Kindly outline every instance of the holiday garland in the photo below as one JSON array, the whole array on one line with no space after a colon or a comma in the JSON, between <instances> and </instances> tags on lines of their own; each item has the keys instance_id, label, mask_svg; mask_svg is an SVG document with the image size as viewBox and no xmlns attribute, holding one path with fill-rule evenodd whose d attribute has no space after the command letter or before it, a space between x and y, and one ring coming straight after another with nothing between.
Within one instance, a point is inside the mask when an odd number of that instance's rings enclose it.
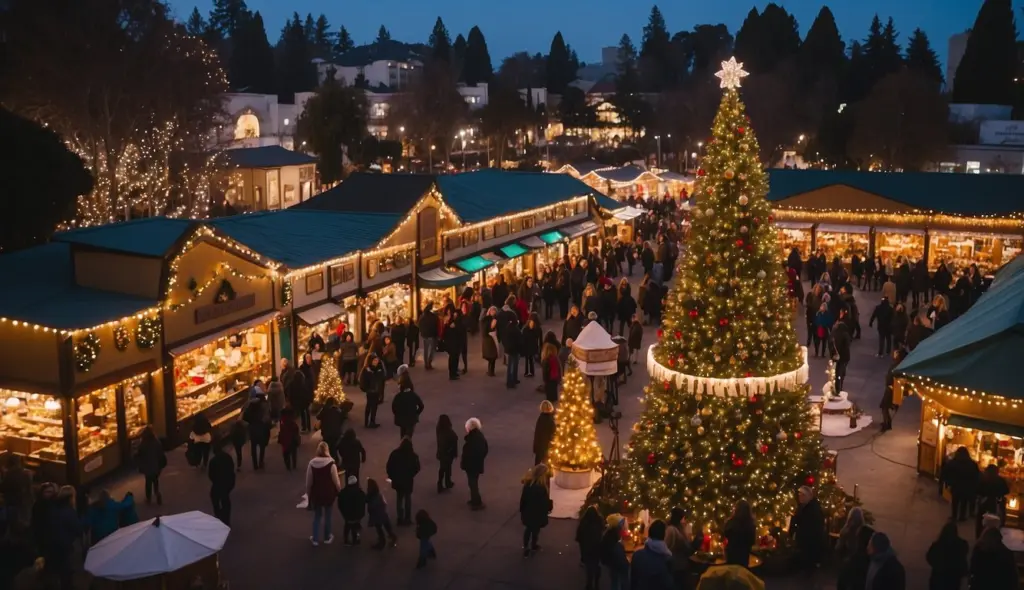
<instances>
[{"instance_id":1,"label":"holiday garland","mask_svg":"<svg viewBox=\"0 0 1024 590\"><path fill-rule=\"evenodd\" d=\"M127 328L122 324L114 328L113 336L115 348L119 351L125 351L128 347L130 343L130 334Z\"/></svg>"},{"instance_id":2,"label":"holiday garland","mask_svg":"<svg viewBox=\"0 0 1024 590\"><path fill-rule=\"evenodd\" d=\"M136 330L136 343L138 348L143 350L152 348L158 341L160 337L160 325L156 318L146 317L139 320Z\"/></svg>"},{"instance_id":3,"label":"holiday garland","mask_svg":"<svg viewBox=\"0 0 1024 590\"><path fill-rule=\"evenodd\" d=\"M75 345L74 350L74 356L76 368L79 372L88 372L96 361L101 348L100 341L94 332L89 332L82 340Z\"/></svg>"},{"instance_id":4,"label":"holiday garland","mask_svg":"<svg viewBox=\"0 0 1024 590\"><path fill-rule=\"evenodd\" d=\"M288 305L292 300L293 290L290 281L286 280L282 282L281 293L282 305Z\"/></svg>"}]
</instances>

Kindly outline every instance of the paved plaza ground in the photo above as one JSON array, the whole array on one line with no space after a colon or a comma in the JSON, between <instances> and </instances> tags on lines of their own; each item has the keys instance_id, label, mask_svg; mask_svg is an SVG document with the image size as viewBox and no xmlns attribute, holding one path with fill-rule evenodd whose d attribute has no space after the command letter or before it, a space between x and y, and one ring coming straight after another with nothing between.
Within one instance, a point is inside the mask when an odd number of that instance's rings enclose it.
<instances>
[{"instance_id":1,"label":"paved plaza ground","mask_svg":"<svg viewBox=\"0 0 1024 590\"><path fill-rule=\"evenodd\" d=\"M426 372L419 363L412 375L427 408L413 440L423 465L413 496L414 510L426 507L440 527L435 542L439 558L425 570L415 571L416 543L412 528L399 529L399 547L381 552L370 551L371 531L360 548L346 547L340 543L340 515L335 511L334 522L339 538L333 546L310 546L311 513L296 508L304 487L304 466L313 453L313 442L305 440L299 453L300 471L286 473L276 443L269 447L265 472L253 473L247 460L233 494L232 532L221 557L222 572L233 590L322 587L448 589L550 589L583 588L584 578L573 539L577 520L553 520L541 535L542 552L525 561L520 552L522 530L518 510L521 477L532 464L532 434L542 394L533 391L540 378L526 379L516 390L505 389L503 377L486 378L478 337L470 340L470 372L456 383L448 382L443 354L434 372ZM879 437L875 425L850 437L827 439L828 446L839 451L838 472L841 485L857 493L876 518L876 528L889 534L908 572L908 589L926 588L928 571L923 555L949 512L948 504L940 498L934 480L917 476L915 464L920 403L910 398L898 412L894 430ZM437 495L434 426L439 413L449 413L458 431L468 417L479 417L491 448L481 486L487 510L472 513L466 505L468 494L463 473L456 473L456 487L449 493ZM876 333L866 325L877 293L857 293L863 324L863 340L856 341L845 387L856 402L880 423L878 404L889 359L875 359ZM209 484L205 474L187 466L182 448L169 454L169 466L162 478L164 507L140 505L141 517L199 509L210 513ZM379 430L364 430L357 419L355 428L369 454L362 474L383 480L386 458L400 439L387 405ZM641 409L639 398L647 381L644 365L636 365L636 373L620 395L624 416L622 445ZM141 499L142 479L137 476L126 476L109 485L116 495L131 489ZM811 358L811 381L816 392L825 381L825 360ZM794 580L769 579L768 589L809 588L808 584ZM352 414L361 418L364 396L354 386L346 390L356 406ZM822 571L816 586L835 588L831 573ZM612 436L603 424L598 431L606 452ZM653 325L645 330L645 347L655 341ZM560 319L544 325L560 334ZM796 323L803 339L803 309ZM973 536L965 524L963 534ZM395 388L389 384L388 399Z\"/></svg>"}]
</instances>

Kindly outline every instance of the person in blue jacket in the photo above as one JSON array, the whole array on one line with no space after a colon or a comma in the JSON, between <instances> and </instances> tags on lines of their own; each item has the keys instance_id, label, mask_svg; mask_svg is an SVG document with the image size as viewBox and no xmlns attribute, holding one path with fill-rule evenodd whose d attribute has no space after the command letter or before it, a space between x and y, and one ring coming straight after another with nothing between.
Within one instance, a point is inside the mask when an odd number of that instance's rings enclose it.
<instances>
[{"instance_id":1,"label":"person in blue jacket","mask_svg":"<svg viewBox=\"0 0 1024 590\"><path fill-rule=\"evenodd\" d=\"M667 528L664 522L657 520L650 525L644 547L633 554L630 572L631 587L636 590L674 590L674 580L671 569L672 554L664 541Z\"/></svg>"},{"instance_id":2,"label":"person in blue jacket","mask_svg":"<svg viewBox=\"0 0 1024 590\"><path fill-rule=\"evenodd\" d=\"M117 501L112 498L107 490L101 490L97 498L89 507L85 516L83 525L91 534L91 544L95 545L104 538L117 531L120 527L138 522L138 516L136 512L133 494L129 491L121 501Z\"/></svg>"}]
</instances>

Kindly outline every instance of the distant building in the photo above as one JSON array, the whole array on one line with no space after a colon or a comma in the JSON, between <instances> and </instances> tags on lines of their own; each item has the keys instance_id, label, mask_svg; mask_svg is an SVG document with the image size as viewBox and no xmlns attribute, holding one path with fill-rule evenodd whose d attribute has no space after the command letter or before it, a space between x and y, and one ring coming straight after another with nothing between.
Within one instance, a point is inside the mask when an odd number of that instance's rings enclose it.
<instances>
[{"instance_id":1,"label":"distant building","mask_svg":"<svg viewBox=\"0 0 1024 590\"><path fill-rule=\"evenodd\" d=\"M275 144L261 147L230 149L225 151L227 167L225 202L236 212L246 212L284 209L309 199L319 191L316 179L316 159L304 153L288 150Z\"/></svg>"},{"instance_id":2,"label":"distant building","mask_svg":"<svg viewBox=\"0 0 1024 590\"><path fill-rule=\"evenodd\" d=\"M619 48L615 45L601 48L601 63L589 64L580 68L577 72L577 78L586 81L596 81L610 74L617 74L619 62L618 55Z\"/></svg>"},{"instance_id":3,"label":"distant building","mask_svg":"<svg viewBox=\"0 0 1024 590\"><path fill-rule=\"evenodd\" d=\"M317 63L318 79L321 83L330 75L348 87L357 84L373 88L384 86L393 90L397 90L408 87L414 73L423 66L422 57L425 52L425 46L405 43L390 40L359 46L350 50L333 62L321 61Z\"/></svg>"},{"instance_id":4,"label":"distant building","mask_svg":"<svg viewBox=\"0 0 1024 590\"><path fill-rule=\"evenodd\" d=\"M277 145L290 149L294 149L294 131L299 111L294 104L280 104L276 94L229 93L225 95L225 110L227 117L218 131L217 137L219 145L230 148L250 148ZM309 93L298 93L304 95L308 98Z\"/></svg>"}]
</instances>

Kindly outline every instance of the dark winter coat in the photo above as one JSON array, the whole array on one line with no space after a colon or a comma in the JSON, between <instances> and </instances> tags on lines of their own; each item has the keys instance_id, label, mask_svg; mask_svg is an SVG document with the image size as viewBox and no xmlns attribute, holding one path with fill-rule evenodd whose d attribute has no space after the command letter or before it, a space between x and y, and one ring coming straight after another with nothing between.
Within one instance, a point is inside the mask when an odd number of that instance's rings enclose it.
<instances>
[{"instance_id":1,"label":"dark winter coat","mask_svg":"<svg viewBox=\"0 0 1024 590\"><path fill-rule=\"evenodd\" d=\"M933 276L933 285L937 293L945 294L949 292L953 278L945 264L940 264Z\"/></svg>"},{"instance_id":2,"label":"dark winter coat","mask_svg":"<svg viewBox=\"0 0 1024 590\"><path fill-rule=\"evenodd\" d=\"M510 307L506 308L500 308L496 317L497 321L497 333L500 342L504 343L504 339L509 327L513 327L518 329L519 325L518 315L515 310Z\"/></svg>"},{"instance_id":3,"label":"dark winter coat","mask_svg":"<svg viewBox=\"0 0 1024 590\"><path fill-rule=\"evenodd\" d=\"M519 509L522 523L525 527L536 528L546 527L548 523L548 513L552 510L553 506L548 488L542 484L525 483L522 488Z\"/></svg>"},{"instance_id":4,"label":"dark winter coat","mask_svg":"<svg viewBox=\"0 0 1024 590\"><path fill-rule=\"evenodd\" d=\"M727 564L738 565L748 568L750 554L756 539L756 531L753 521L742 521L735 518L731 518L725 523L724 536L728 541L725 552Z\"/></svg>"},{"instance_id":5,"label":"dark winter coat","mask_svg":"<svg viewBox=\"0 0 1024 590\"><path fill-rule=\"evenodd\" d=\"M915 265L912 271L913 291L924 293L929 290L931 282L931 278L928 271L927 266L924 260L920 259Z\"/></svg>"},{"instance_id":6,"label":"dark winter coat","mask_svg":"<svg viewBox=\"0 0 1024 590\"><path fill-rule=\"evenodd\" d=\"M882 300L874 309L869 320L869 327L877 320L879 334L884 335L891 334L893 314L893 308L887 300Z\"/></svg>"},{"instance_id":7,"label":"dark winter coat","mask_svg":"<svg viewBox=\"0 0 1024 590\"><path fill-rule=\"evenodd\" d=\"M674 590L674 580L672 574L672 563L671 556L667 556L657 552L646 546L633 554L630 571L631 589L636 590Z\"/></svg>"},{"instance_id":8,"label":"dark winter coat","mask_svg":"<svg viewBox=\"0 0 1024 590\"><path fill-rule=\"evenodd\" d=\"M143 438L137 451L136 456L139 472L144 475L153 476L159 475L166 463L166 456L158 438L149 439Z\"/></svg>"},{"instance_id":9,"label":"dark winter coat","mask_svg":"<svg viewBox=\"0 0 1024 590\"><path fill-rule=\"evenodd\" d=\"M620 531L616 528L607 528L601 538L600 549L600 559L602 564L610 569L619 573L620 578L628 575L630 565L623 545L620 541Z\"/></svg>"},{"instance_id":10,"label":"dark winter coat","mask_svg":"<svg viewBox=\"0 0 1024 590\"><path fill-rule=\"evenodd\" d=\"M977 463L967 455L955 454L953 458L946 462L941 471L941 480L950 487L952 493L956 495L973 496L977 493L980 477L980 473Z\"/></svg>"},{"instance_id":11,"label":"dark winter coat","mask_svg":"<svg viewBox=\"0 0 1024 590\"><path fill-rule=\"evenodd\" d=\"M934 333L932 329L920 323L914 323L907 329L906 344L908 350L912 351L925 339L926 339Z\"/></svg>"},{"instance_id":12,"label":"dark winter coat","mask_svg":"<svg viewBox=\"0 0 1024 590\"><path fill-rule=\"evenodd\" d=\"M428 540L437 534L438 528L436 524L428 515L424 517L417 517L415 532L416 538L419 540Z\"/></svg>"},{"instance_id":13,"label":"dark winter coat","mask_svg":"<svg viewBox=\"0 0 1024 590\"><path fill-rule=\"evenodd\" d=\"M213 490L224 492L229 492L233 490L236 482L235 465L235 461L231 456L224 452L215 452L209 462L208 467L208 474Z\"/></svg>"},{"instance_id":14,"label":"dark winter coat","mask_svg":"<svg viewBox=\"0 0 1024 590\"><path fill-rule=\"evenodd\" d=\"M555 433L556 426L553 413L541 413L538 418L536 423L533 441L533 450L534 454L540 457L546 457L552 440Z\"/></svg>"},{"instance_id":15,"label":"dark winter coat","mask_svg":"<svg viewBox=\"0 0 1024 590\"><path fill-rule=\"evenodd\" d=\"M871 537L875 533L874 529L867 525L862 525L857 533L851 553L844 559L839 568L837 584L837 590L864 590L870 558L867 553L867 546Z\"/></svg>"},{"instance_id":16,"label":"dark winter coat","mask_svg":"<svg viewBox=\"0 0 1024 590\"><path fill-rule=\"evenodd\" d=\"M248 424L249 438L253 444L260 444L264 445L269 444L271 431L271 425L269 419L269 411L267 402L262 397L256 397L250 399L243 414L244 421Z\"/></svg>"},{"instance_id":17,"label":"dark winter coat","mask_svg":"<svg viewBox=\"0 0 1024 590\"><path fill-rule=\"evenodd\" d=\"M283 451L287 452L299 447L301 440L300 430L298 425L295 420L293 412L290 410L284 413L280 422L278 433L278 442L281 446Z\"/></svg>"},{"instance_id":18,"label":"dark winter coat","mask_svg":"<svg viewBox=\"0 0 1024 590\"><path fill-rule=\"evenodd\" d=\"M342 468L346 475L353 474L359 471L361 464L366 462L366 452L360 441L354 436L348 437L342 436L337 448L338 455L340 456Z\"/></svg>"},{"instance_id":19,"label":"dark winter coat","mask_svg":"<svg viewBox=\"0 0 1024 590\"><path fill-rule=\"evenodd\" d=\"M336 406L330 406L322 409L317 415L317 419L320 423L322 439L332 444L338 440L342 433L342 429L344 421L344 416L341 410Z\"/></svg>"},{"instance_id":20,"label":"dark winter coat","mask_svg":"<svg viewBox=\"0 0 1024 590\"><path fill-rule=\"evenodd\" d=\"M870 560L883 560L881 565L875 573L874 577L870 579L870 586L871 590L906 590L906 575L904 567L897 558L894 552L890 550L886 556L872 555Z\"/></svg>"},{"instance_id":21,"label":"dark winter coat","mask_svg":"<svg viewBox=\"0 0 1024 590\"><path fill-rule=\"evenodd\" d=\"M504 306L509 294L509 289L507 284L502 281L495 284L492 290L492 304L498 307L499 309Z\"/></svg>"},{"instance_id":22,"label":"dark winter coat","mask_svg":"<svg viewBox=\"0 0 1024 590\"><path fill-rule=\"evenodd\" d=\"M366 494L358 484L347 484L338 495L338 508L344 520L349 523L361 521L366 513Z\"/></svg>"},{"instance_id":23,"label":"dark winter coat","mask_svg":"<svg viewBox=\"0 0 1024 590\"><path fill-rule=\"evenodd\" d=\"M790 534L794 536L799 551L806 562L815 563L820 561L826 541L824 518L821 506L817 498L812 498L808 503L800 506L790 522Z\"/></svg>"},{"instance_id":24,"label":"dark winter coat","mask_svg":"<svg viewBox=\"0 0 1024 590\"><path fill-rule=\"evenodd\" d=\"M622 322L629 322L637 309L637 305L632 295L628 293L624 293L622 297L617 304L617 317Z\"/></svg>"},{"instance_id":25,"label":"dark winter coat","mask_svg":"<svg viewBox=\"0 0 1024 590\"><path fill-rule=\"evenodd\" d=\"M390 328L390 334L397 351L403 351L406 345L407 331L405 324L393 324Z\"/></svg>"},{"instance_id":26,"label":"dark winter coat","mask_svg":"<svg viewBox=\"0 0 1024 590\"><path fill-rule=\"evenodd\" d=\"M1003 542L1001 532L996 529L987 529L982 534L975 546L971 555L969 569L969 590L1017 590L1020 586L1014 554Z\"/></svg>"},{"instance_id":27,"label":"dark winter coat","mask_svg":"<svg viewBox=\"0 0 1024 590\"><path fill-rule=\"evenodd\" d=\"M407 492L411 492L413 489L414 478L420 472L421 467L418 455L410 449L404 449L400 447L392 452L388 459L386 467L386 472L391 481L392 488L398 491Z\"/></svg>"},{"instance_id":28,"label":"dark winter coat","mask_svg":"<svg viewBox=\"0 0 1024 590\"><path fill-rule=\"evenodd\" d=\"M851 358L851 349L852 337L848 326L843 322L838 322L835 326L832 332L832 339L834 348L839 362L848 362Z\"/></svg>"},{"instance_id":29,"label":"dark winter coat","mask_svg":"<svg viewBox=\"0 0 1024 590\"><path fill-rule=\"evenodd\" d=\"M425 339L428 338L437 338L439 329L438 320L436 314L429 308L424 310L419 319L418 323L420 336Z\"/></svg>"},{"instance_id":30,"label":"dark winter coat","mask_svg":"<svg viewBox=\"0 0 1024 590\"><path fill-rule=\"evenodd\" d=\"M643 326L639 321L635 321L630 325L628 337L628 346L630 350L638 350L642 347L643 331Z\"/></svg>"},{"instance_id":31,"label":"dark winter coat","mask_svg":"<svg viewBox=\"0 0 1024 590\"><path fill-rule=\"evenodd\" d=\"M905 312L897 312L894 308L891 323L891 333L897 342L905 342L908 337L909 318Z\"/></svg>"},{"instance_id":32,"label":"dark winter coat","mask_svg":"<svg viewBox=\"0 0 1024 590\"><path fill-rule=\"evenodd\" d=\"M486 316L483 322L483 330L481 338L482 356L485 360L496 360L498 357L498 347L496 330L496 326L492 327L492 323L497 323L494 317Z\"/></svg>"},{"instance_id":33,"label":"dark winter coat","mask_svg":"<svg viewBox=\"0 0 1024 590\"><path fill-rule=\"evenodd\" d=\"M394 416L394 422L396 426L408 428L418 423L420 414L424 411L424 405L420 397L414 390L402 390L397 393L393 399L392 404L392 409Z\"/></svg>"},{"instance_id":34,"label":"dark winter coat","mask_svg":"<svg viewBox=\"0 0 1024 590\"><path fill-rule=\"evenodd\" d=\"M521 354L522 348L523 336L515 320L506 324L504 328L500 330L502 346L506 354L515 355Z\"/></svg>"},{"instance_id":35,"label":"dark winter coat","mask_svg":"<svg viewBox=\"0 0 1024 590\"><path fill-rule=\"evenodd\" d=\"M474 429L465 435L464 440L463 452L460 464L460 468L468 474L484 474L485 460L488 453L488 444L482 432L478 429Z\"/></svg>"},{"instance_id":36,"label":"dark winter coat","mask_svg":"<svg viewBox=\"0 0 1024 590\"><path fill-rule=\"evenodd\" d=\"M83 528L79 516L69 500L56 499L48 515L46 540L47 544L46 555L52 555L61 556L65 559L71 552L76 542L82 538Z\"/></svg>"},{"instance_id":37,"label":"dark winter coat","mask_svg":"<svg viewBox=\"0 0 1024 590\"><path fill-rule=\"evenodd\" d=\"M567 340L571 339L575 340L579 335L582 330L582 318L579 314L575 316L567 316L563 324L561 344L565 345Z\"/></svg>"},{"instance_id":38,"label":"dark winter coat","mask_svg":"<svg viewBox=\"0 0 1024 590\"><path fill-rule=\"evenodd\" d=\"M599 316L603 318L615 318L617 314L618 304L617 295L615 289L609 284L602 288L598 294L600 305L598 312Z\"/></svg>"},{"instance_id":39,"label":"dark winter coat","mask_svg":"<svg viewBox=\"0 0 1024 590\"><path fill-rule=\"evenodd\" d=\"M581 560L587 564L598 564L600 561L601 547L601 540L605 528L604 523L599 517L589 518L585 516L580 522L576 530L575 540L579 546L581 555Z\"/></svg>"},{"instance_id":40,"label":"dark winter coat","mask_svg":"<svg viewBox=\"0 0 1024 590\"><path fill-rule=\"evenodd\" d=\"M387 504L381 493L366 496L366 501L368 517L368 525L372 527L390 522L387 510Z\"/></svg>"},{"instance_id":41,"label":"dark winter coat","mask_svg":"<svg viewBox=\"0 0 1024 590\"><path fill-rule=\"evenodd\" d=\"M374 367L372 362L368 362L360 374L359 383L359 387L367 395L367 403L371 405L377 405L383 397L386 379L387 377L383 362Z\"/></svg>"},{"instance_id":42,"label":"dark winter coat","mask_svg":"<svg viewBox=\"0 0 1024 590\"><path fill-rule=\"evenodd\" d=\"M436 433L437 450L435 455L438 460L443 462L452 461L458 457L458 436L453 428L448 430Z\"/></svg>"},{"instance_id":43,"label":"dark winter coat","mask_svg":"<svg viewBox=\"0 0 1024 590\"><path fill-rule=\"evenodd\" d=\"M539 353L542 342L543 332L538 324L531 328L528 325L522 329L522 355L527 356L536 357Z\"/></svg>"},{"instance_id":44,"label":"dark winter coat","mask_svg":"<svg viewBox=\"0 0 1024 590\"><path fill-rule=\"evenodd\" d=\"M962 580L969 572L968 555L968 544L966 540L958 538L949 539L939 539L931 545L926 554L926 559L931 568L931 574L929 580L929 590L960 590Z\"/></svg>"}]
</instances>

